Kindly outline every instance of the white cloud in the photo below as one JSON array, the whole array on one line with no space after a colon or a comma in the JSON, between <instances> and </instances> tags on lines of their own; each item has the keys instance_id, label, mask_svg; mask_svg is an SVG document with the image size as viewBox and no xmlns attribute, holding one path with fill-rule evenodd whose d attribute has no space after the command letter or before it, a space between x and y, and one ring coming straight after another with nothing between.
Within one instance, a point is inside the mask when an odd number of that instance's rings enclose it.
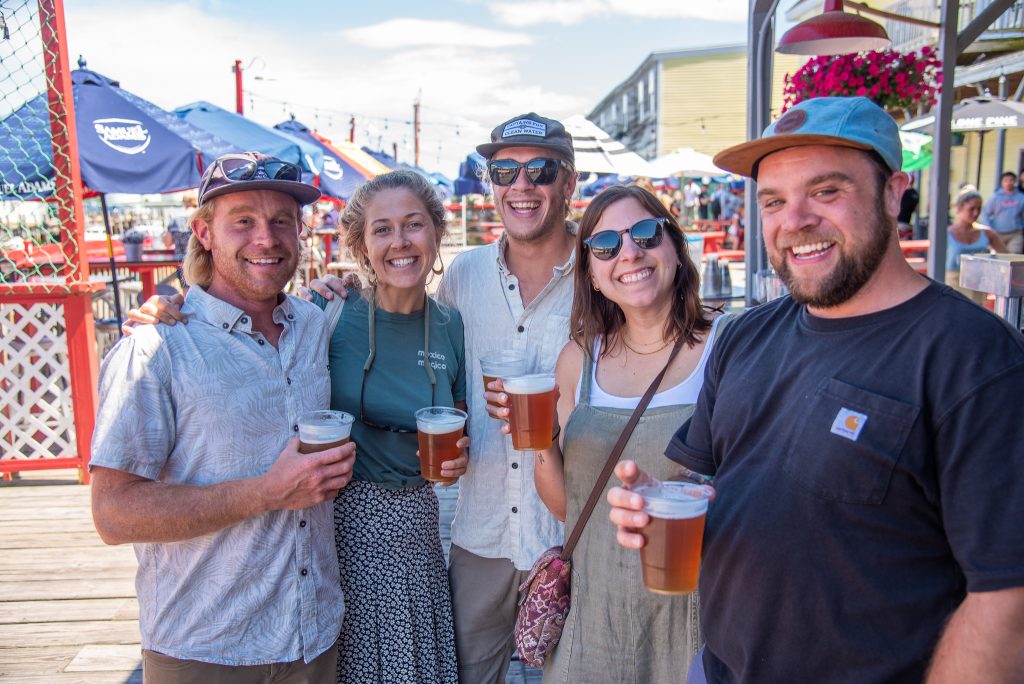
<instances>
[{"instance_id":1,"label":"white cloud","mask_svg":"<svg viewBox=\"0 0 1024 684\"><path fill-rule=\"evenodd\" d=\"M744 0L531 0L522 2L502 0L489 3L489 8L500 22L508 26L522 27L553 23L564 25L578 24L588 19L601 17L622 16L650 19L696 19L732 22L746 21L748 13L748 3Z\"/></svg>"},{"instance_id":2,"label":"white cloud","mask_svg":"<svg viewBox=\"0 0 1024 684\"><path fill-rule=\"evenodd\" d=\"M462 45L467 47L498 48L532 44L533 38L528 34L494 30L454 21L429 20L412 18L397 18L368 26L341 30L342 35L357 44L373 48L388 49L435 45Z\"/></svg>"},{"instance_id":3,"label":"white cloud","mask_svg":"<svg viewBox=\"0 0 1024 684\"><path fill-rule=\"evenodd\" d=\"M311 49L310 36L277 30L264 21L214 17L193 4L151 4L139 2L128 12L118 3L92 5L88 9L72 4L65 6L72 63L79 53L88 59L88 67L120 81L124 88L167 109L203 99L230 110L234 109L234 76L230 68L236 58L245 64L260 56L244 75L246 92L259 96L245 99L246 116L269 126L284 120L291 111L305 124L334 139L348 139L350 112L356 115L356 143L389 149L397 142L402 161L412 161L411 120L414 100L420 92L423 105L421 165L452 175L473 146L485 141L494 124L531 109L556 117L583 111L591 101L575 93L538 86L524 78L519 51L484 49L464 36L443 45L405 43L403 47L382 52L323 37L317 38L331 49ZM175 27L171 30L145 30L141 27ZM514 36L519 34L497 31L496 35Z\"/></svg>"}]
</instances>

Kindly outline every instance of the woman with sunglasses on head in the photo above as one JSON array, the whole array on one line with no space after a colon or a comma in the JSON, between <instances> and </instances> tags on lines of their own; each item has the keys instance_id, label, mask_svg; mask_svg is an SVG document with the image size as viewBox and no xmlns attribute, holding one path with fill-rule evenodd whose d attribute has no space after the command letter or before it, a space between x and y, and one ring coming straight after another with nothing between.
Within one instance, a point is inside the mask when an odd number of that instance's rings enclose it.
<instances>
[{"instance_id":1,"label":"woman with sunglasses on head","mask_svg":"<svg viewBox=\"0 0 1024 684\"><path fill-rule=\"evenodd\" d=\"M536 454L535 483L540 496L554 514L565 521L566 535L573 527L617 439L645 391L666 364L678 339L683 343L621 454L663 480L677 475L677 467L662 455L672 435L691 414L703 381L704 367L722 319L701 305L697 269L688 256L685 238L673 216L653 194L634 185L606 189L593 200L581 219L577 242L578 258L569 339L555 366L559 393L554 446ZM572 555L571 609L556 649L545 665L543 682L679 682L702 643L697 595L663 596L644 589L638 554L630 554L618 546L601 521L609 506L602 495ZM507 406L507 394L492 391L487 397ZM497 417L507 418L508 408L500 408ZM503 387L499 381L491 384L492 390Z\"/></svg>"}]
</instances>

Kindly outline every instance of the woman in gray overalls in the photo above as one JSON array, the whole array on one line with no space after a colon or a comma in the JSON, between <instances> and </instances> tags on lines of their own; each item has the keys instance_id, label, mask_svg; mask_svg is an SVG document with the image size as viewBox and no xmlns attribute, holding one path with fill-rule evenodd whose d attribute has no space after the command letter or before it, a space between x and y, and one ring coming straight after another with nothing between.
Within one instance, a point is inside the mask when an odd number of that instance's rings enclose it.
<instances>
[{"instance_id":1,"label":"woman in gray overalls","mask_svg":"<svg viewBox=\"0 0 1024 684\"><path fill-rule=\"evenodd\" d=\"M699 299L698 269L688 257L685 239L676 221L657 198L639 187L624 186L607 189L590 204L579 225L574 301L570 321L571 338L557 361L559 443L536 455L535 483L545 505L571 529L616 441L645 390L666 363L675 340L681 335L685 341L620 458L634 460L655 477L668 480L678 468L662 454L672 435L691 414L703 381L704 366L723 318L705 310ZM632 683L681 681L703 641L697 595L668 596L651 593L643 587L639 556L619 546L607 525L608 503L602 495L573 554L571 608L561 639L545 666L543 682Z\"/></svg>"}]
</instances>

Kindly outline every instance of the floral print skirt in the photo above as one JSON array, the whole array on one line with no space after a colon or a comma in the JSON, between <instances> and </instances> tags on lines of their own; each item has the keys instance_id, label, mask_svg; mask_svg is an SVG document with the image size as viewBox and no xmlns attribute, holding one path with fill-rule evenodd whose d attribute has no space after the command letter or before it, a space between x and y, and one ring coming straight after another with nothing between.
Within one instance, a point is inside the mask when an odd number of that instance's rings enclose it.
<instances>
[{"instance_id":1,"label":"floral print skirt","mask_svg":"<svg viewBox=\"0 0 1024 684\"><path fill-rule=\"evenodd\" d=\"M340 491L335 501L335 528L345 612L339 643L338 684L445 684L458 682L448 579L439 535L439 508L437 498L429 482L415 488L385 489L369 482L353 481Z\"/></svg>"}]
</instances>

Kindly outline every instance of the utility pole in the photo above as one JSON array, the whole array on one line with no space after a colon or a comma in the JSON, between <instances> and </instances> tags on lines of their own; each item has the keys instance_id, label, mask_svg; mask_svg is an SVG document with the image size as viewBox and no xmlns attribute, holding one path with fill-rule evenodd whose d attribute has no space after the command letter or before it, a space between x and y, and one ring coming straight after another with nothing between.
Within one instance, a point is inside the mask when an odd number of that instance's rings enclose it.
<instances>
[{"instance_id":1,"label":"utility pole","mask_svg":"<svg viewBox=\"0 0 1024 684\"><path fill-rule=\"evenodd\" d=\"M350 122L349 142L354 143L355 130L356 124L356 120L353 114L350 118Z\"/></svg>"},{"instance_id":2,"label":"utility pole","mask_svg":"<svg viewBox=\"0 0 1024 684\"><path fill-rule=\"evenodd\" d=\"M421 96L421 92L419 92L414 103L414 165L418 167L420 166L420 118Z\"/></svg>"},{"instance_id":3,"label":"utility pole","mask_svg":"<svg viewBox=\"0 0 1024 684\"><path fill-rule=\"evenodd\" d=\"M233 71L235 75L236 107L236 112L241 115L244 115L243 98L243 90L242 71L241 60L237 59L234 62Z\"/></svg>"},{"instance_id":4,"label":"utility pole","mask_svg":"<svg viewBox=\"0 0 1024 684\"><path fill-rule=\"evenodd\" d=\"M393 141L392 145L393 149L393 157L397 163L398 160L397 151L398 147L398 143Z\"/></svg>"}]
</instances>

